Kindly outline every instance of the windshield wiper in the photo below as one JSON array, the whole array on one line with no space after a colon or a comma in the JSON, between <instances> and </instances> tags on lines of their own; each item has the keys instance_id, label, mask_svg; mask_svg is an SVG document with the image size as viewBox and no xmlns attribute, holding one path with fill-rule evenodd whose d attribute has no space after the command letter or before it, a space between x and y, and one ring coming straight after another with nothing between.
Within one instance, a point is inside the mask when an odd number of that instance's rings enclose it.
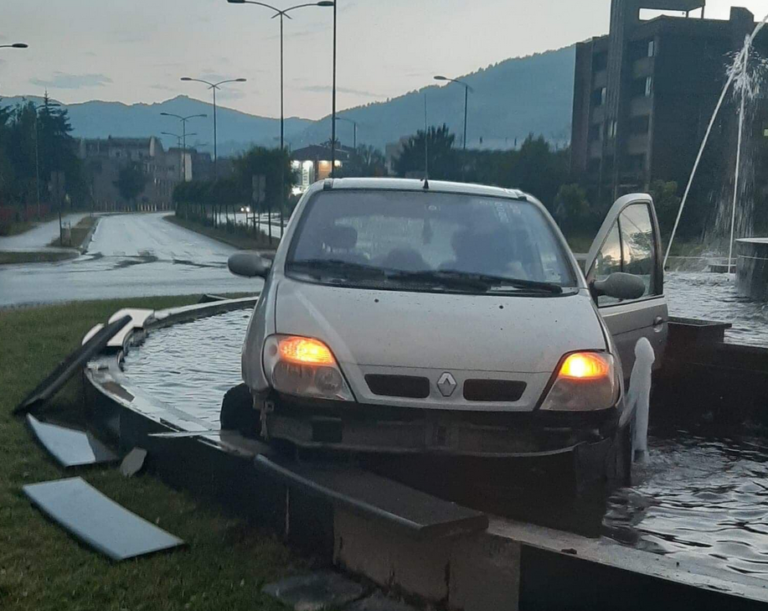
<instances>
[{"instance_id":1,"label":"windshield wiper","mask_svg":"<svg viewBox=\"0 0 768 611\"><path fill-rule=\"evenodd\" d=\"M435 271L411 272L387 272L387 277L401 279L425 282L433 282L487 291L492 288L511 287L559 295L563 293L563 288L559 285L552 283L510 278L478 273L462 272L451 270L437 270Z\"/></svg>"},{"instance_id":2,"label":"windshield wiper","mask_svg":"<svg viewBox=\"0 0 768 611\"><path fill-rule=\"evenodd\" d=\"M335 259L311 259L293 262L289 264L289 269L308 273L314 277L321 278L329 275L338 276L346 276L353 275L356 277L375 277L380 278L384 277L384 273L381 269L367 265Z\"/></svg>"}]
</instances>

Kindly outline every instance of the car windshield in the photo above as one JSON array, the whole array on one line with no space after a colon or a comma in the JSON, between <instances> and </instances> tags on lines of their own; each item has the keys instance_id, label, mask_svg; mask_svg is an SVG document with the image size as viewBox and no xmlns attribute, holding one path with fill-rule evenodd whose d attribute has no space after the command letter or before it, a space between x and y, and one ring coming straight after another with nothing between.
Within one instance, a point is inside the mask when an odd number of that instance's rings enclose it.
<instances>
[{"instance_id":1,"label":"car windshield","mask_svg":"<svg viewBox=\"0 0 768 611\"><path fill-rule=\"evenodd\" d=\"M321 283L370 288L394 288L404 290L440 290L479 293L505 292L556 295L576 286L573 270L549 222L533 203L513 199L462 194L366 190L319 192L308 204L292 242L285 271L293 277Z\"/></svg>"}]
</instances>

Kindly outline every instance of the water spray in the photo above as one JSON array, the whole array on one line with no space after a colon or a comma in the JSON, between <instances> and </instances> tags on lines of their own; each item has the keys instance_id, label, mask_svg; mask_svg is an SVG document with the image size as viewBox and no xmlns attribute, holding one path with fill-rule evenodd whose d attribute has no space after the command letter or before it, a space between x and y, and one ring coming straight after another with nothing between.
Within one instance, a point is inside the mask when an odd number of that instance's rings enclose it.
<instances>
[{"instance_id":1,"label":"water spray","mask_svg":"<svg viewBox=\"0 0 768 611\"><path fill-rule=\"evenodd\" d=\"M748 36L744 47L738 55L734 64L734 68L730 70L729 77L717 104L709 124L699 151L679 209L664 259L663 265L666 270L668 261L681 218L702 158L713 128L729 90L739 74L738 66L744 65L744 78L746 74L747 57L753 41L768 22L768 14L764 19L758 24L752 34ZM744 114L743 109L746 93L743 91L742 102L742 113L740 119L740 139L742 131ZM739 144L739 158L741 149L741 138ZM733 235L730 243L732 249ZM739 163L737 161L737 173Z\"/></svg>"}]
</instances>

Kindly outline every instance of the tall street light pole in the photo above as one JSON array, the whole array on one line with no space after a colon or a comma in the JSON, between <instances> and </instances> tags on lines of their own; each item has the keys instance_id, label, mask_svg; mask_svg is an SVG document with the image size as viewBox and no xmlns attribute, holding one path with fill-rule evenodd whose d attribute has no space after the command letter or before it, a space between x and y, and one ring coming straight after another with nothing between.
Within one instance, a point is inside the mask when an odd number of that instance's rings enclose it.
<instances>
[{"instance_id":1,"label":"tall street light pole","mask_svg":"<svg viewBox=\"0 0 768 611\"><path fill-rule=\"evenodd\" d=\"M281 108L280 117L280 147L281 151L285 152L285 130L284 101L284 18L292 19L289 13L303 8L316 7L334 7L335 12L335 2L329 0L312 3L302 4L290 7L286 9L279 9L271 5L253 0L227 0L231 4L248 4L263 7L273 11L273 18L280 17L280 104ZM284 228L284 204L283 200L285 193L285 175L284 160L281 161L281 180L280 205L281 227ZM271 218L269 228L271 235Z\"/></svg>"},{"instance_id":2,"label":"tall street light pole","mask_svg":"<svg viewBox=\"0 0 768 611\"><path fill-rule=\"evenodd\" d=\"M182 139L183 143L181 161L181 172L182 182L186 182L186 170L184 166L186 153L186 123L190 120L196 118L207 118L208 114L199 114L187 116L186 117L171 113L162 112L160 116L165 116L178 119L182 124Z\"/></svg>"},{"instance_id":3,"label":"tall street light pole","mask_svg":"<svg viewBox=\"0 0 768 611\"><path fill-rule=\"evenodd\" d=\"M28 45L25 43L13 43L15 44L10 44L0 45L0 49L4 48L21 49L27 49Z\"/></svg>"},{"instance_id":4,"label":"tall street light pole","mask_svg":"<svg viewBox=\"0 0 768 611\"><path fill-rule=\"evenodd\" d=\"M244 78L229 79L214 83L201 79L186 77L182 77L180 81L189 82L197 82L205 84L213 93L213 114L214 136L214 179L218 179L218 172L217 163L218 159L217 146L217 90L219 90L222 85L230 83L243 83L248 80Z\"/></svg>"},{"instance_id":5,"label":"tall street light pole","mask_svg":"<svg viewBox=\"0 0 768 611\"><path fill-rule=\"evenodd\" d=\"M357 148L357 141L358 123L354 120L343 117L337 117L336 121L342 121L347 122L353 125L354 129L353 143L353 147L356 152Z\"/></svg>"},{"instance_id":6,"label":"tall street light pole","mask_svg":"<svg viewBox=\"0 0 768 611\"><path fill-rule=\"evenodd\" d=\"M467 132L468 110L468 98L469 92L475 90L470 85L460 80L444 77L446 76L435 76L433 80L442 81L446 81L462 85L465 89L465 97L464 120L464 130L463 147L465 151L467 148Z\"/></svg>"}]
</instances>

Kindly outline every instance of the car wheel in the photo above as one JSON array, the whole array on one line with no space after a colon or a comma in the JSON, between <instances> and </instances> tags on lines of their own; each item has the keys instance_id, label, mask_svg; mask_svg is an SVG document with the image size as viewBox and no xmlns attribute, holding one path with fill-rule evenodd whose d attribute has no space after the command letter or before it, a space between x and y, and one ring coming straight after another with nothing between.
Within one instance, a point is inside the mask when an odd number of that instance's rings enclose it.
<instances>
[{"instance_id":1,"label":"car wheel","mask_svg":"<svg viewBox=\"0 0 768 611\"><path fill-rule=\"evenodd\" d=\"M220 417L221 428L224 430L239 431L245 435L253 435L255 432L255 425L257 422L257 416L253 406L253 399L249 387L244 383L230 389L225 395L222 402Z\"/></svg>"}]
</instances>

